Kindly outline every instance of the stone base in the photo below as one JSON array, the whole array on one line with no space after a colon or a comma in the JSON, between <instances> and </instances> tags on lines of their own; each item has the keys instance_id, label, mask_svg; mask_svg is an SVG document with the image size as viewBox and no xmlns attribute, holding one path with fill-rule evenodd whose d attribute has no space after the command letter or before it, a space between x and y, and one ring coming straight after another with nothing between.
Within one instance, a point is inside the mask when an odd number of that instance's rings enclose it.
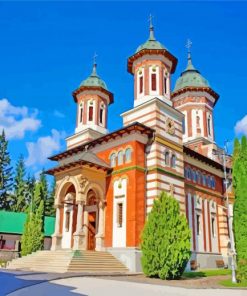
<instances>
[{"instance_id":1,"label":"stone base","mask_svg":"<svg viewBox=\"0 0 247 296\"><path fill-rule=\"evenodd\" d=\"M119 260L132 272L142 272L141 261L141 253L140 249L132 247L127 247L129 248L108 248L105 250L111 253L111 254Z\"/></svg>"},{"instance_id":2,"label":"stone base","mask_svg":"<svg viewBox=\"0 0 247 296\"><path fill-rule=\"evenodd\" d=\"M227 257L223 257L222 254L218 253L208 253L196 252L192 252L190 260L187 265L186 270L190 270L190 262L191 260L195 260L198 266L198 270L203 269L214 269L218 268L216 262L216 260L222 260L226 263L224 264L229 267L228 259Z\"/></svg>"},{"instance_id":3,"label":"stone base","mask_svg":"<svg viewBox=\"0 0 247 296\"><path fill-rule=\"evenodd\" d=\"M62 249L62 235L60 234L53 234L52 239L52 243L51 250L58 250Z\"/></svg>"},{"instance_id":4,"label":"stone base","mask_svg":"<svg viewBox=\"0 0 247 296\"><path fill-rule=\"evenodd\" d=\"M73 236L74 241L73 246L73 250L86 250L86 248L85 233L83 232L79 232L81 233L74 233Z\"/></svg>"},{"instance_id":5,"label":"stone base","mask_svg":"<svg viewBox=\"0 0 247 296\"><path fill-rule=\"evenodd\" d=\"M103 251L105 250L104 243L104 235L102 234L98 234L95 236L96 244L95 250L98 251Z\"/></svg>"}]
</instances>

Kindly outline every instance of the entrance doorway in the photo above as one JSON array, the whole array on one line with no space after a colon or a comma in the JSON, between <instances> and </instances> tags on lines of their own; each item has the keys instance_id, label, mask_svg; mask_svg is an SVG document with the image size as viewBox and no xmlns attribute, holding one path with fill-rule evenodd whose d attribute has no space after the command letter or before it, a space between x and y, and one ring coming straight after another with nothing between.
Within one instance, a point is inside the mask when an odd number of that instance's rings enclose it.
<instances>
[{"instance_id":1,"label":"entrance doorway","mask_svg":"<svg viewBox=\"0 0 247 296\"><path fill-rule=\"evenodd\" d=\"M88 216L88 250L95 250L96 244L95 240L96 230L96 212L90 212Z\"/></svg>"}]
</instances>

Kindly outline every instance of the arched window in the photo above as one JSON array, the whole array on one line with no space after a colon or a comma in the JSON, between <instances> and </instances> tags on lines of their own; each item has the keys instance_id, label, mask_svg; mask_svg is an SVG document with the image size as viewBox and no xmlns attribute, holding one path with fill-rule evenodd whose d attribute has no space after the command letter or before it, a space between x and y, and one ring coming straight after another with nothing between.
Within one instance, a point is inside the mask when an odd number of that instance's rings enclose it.
<instances>
[{"instance_id":1,"label":"arched window","mask_svg":"<svg viewBox=\"0 0 247 296\"><path fill-rule=\"evenodd\" d=\"M167 165L168 167L169 163L169 157L170 159L169 155L169 151L166 151L165 154L165 165Z\"/></svg>"},{"instance_id":2,"label":"arched window","mask_svg":"<svg viewBox=\"0 0 247 296\"><path fill-rule=\"evenodd\" d=\"M116 165L116 154L114 153L112 153L110 157L110 163L111 167L115 167Z\"/></svg>"},{"instance_id":3,"label":"arched window","mask_svg":"<svg viewBox=\"0 0 247 296\"><path fill-rule=\"evenodd\" d=\"M202 180L204 182L202 182L205 187L207 183L207 179L205 175L203 175Z\"/></svg>"},{"instance_id":4,"label":"arched window","mask_svg":"<svg viewBox=\"0 0 247 296\"><path fill-rule=\"evenodd\" d=\"M192 178L193 182L196 182L197 180L196 173L193 169L192 172Z\"/></svg>"},{"instance_id":5,"label":"arched window","mask_svg":"<svg viewBox=\"0 0 247 296\"><path fill-rule=\"evenodd\" d=\"M211 179L208 175L207 180L207 186L210 187L211 187Z\"/></svg>"},{"instance_id":6,"label":"arched window","mask_svg":"<svg viewBox=\"0 0 247 296\"><path fill-rule=\"evenodd\" d=\"M125 161L126 163L131 162L132 152L130 148L127 148L125 152Z\"/></svg>"},{"instance_id":7,"label":"arched window","mask_svg":"<svg viewBox=\"0 0 247 296\"><path fill-rule=\"evenodd\" d=\"M187 180L188 178L188 168L184 168L184 176Z\"/></svg>"},{"instance_id":8,"label":"arched window","mask_svg":"<svg viewBox=\"0 0 247 296\"><path fill-rule=\"evenodd\" d=\"M139 93L142 94L143 92L143 76L139 76Z\"/></svg>"},{"instance_id":9,"label":"arched window","mask_svg":"<svg viewBox=\"0 0 247 296\"><path fill-rule=\"evenodd\" d=\"M202 182L202 175L199 171L198 173L198 175L197 179L199 184L203 183Z\"/></svg>"},{"instance_id":10,"label":"arched window","mask_svg":"<svg viewBox=\"0 0 247 296\"><path fill-rule=\"evenodd\" d=\"M104 111L105 109L104 104L101 104L100 109L99 118L99 122L102 126L104 119Z\"/></svg>"},{"instance_id":11,"label":"arched window","mask_svg":"<svg viewBox=\"0 0 247 296\"><path fill-rule=\"evenodd\" d=\"M212 116L208 115L207 123L208 129L208 135L211 136L211 117Z\"/></svg>"},{"instance_id":12,"label":"arched window","mask_svg":"<svg viewBox=\"0 0 247 296\"><path fill-rule=\"evenodd\" d=\"M156 73L152 73L151 76L151 89L152 91L156 91L157 88L156 83L157 85Z\"/></svg>"},{"instance_id":13,"label":"arched window","mask_svg":"<svg viewBox=\"0 0 247 296\"><path fill-rule=\"evenodd\" d=\"M190 168L188 168L188 179L191 180L192 178L192 173Z\"/></svg>"},{"instance_id":14,"label":"arched window","mask_svg":"<svg viewBox=\"0 0 247 296\"><path fill-rule=\"evenodd\" d=\"M119 151L118 154L118 165L122 165L123 163L123 151Z\"/></svg>"},{"instance_id":15,"label":"arched window","mask_svg":"<svg viewBox=\"0 0 247 296\"><path fill-rule=\"evenodd\" d=\"M214 177L213 176L211 181L212 185L212 187L214 190L216 186L216 182Z\"/></svg>"},{"instance_id":16,"label":"arched window","mask_svg":"<svg viewBox=\"0 0 247 296\"><path fill-rule=\"evenodd\" d=\"M83 103L80 103L79 108L79 122L82 123L83 121Z\"/></svg>"},{"instance_id":17,"label":"arched window","mask_svg":"<svg viewBox=\"0 0 247 296\"><path fill-rule=\"evenodd\" d=\"M171 158L171 167L174 168L176 167L176 155L173 154Z\"/></svg>"},{"instance_id":18,"label":"arched window","mask_svg":"<svg viewBox=\"0 0 247 296\"><path fill-rule=\"evenodd\" d=\"M90 105L88 111L88 121L93 121L93 105Z\"/></svg>"}]
</instances>

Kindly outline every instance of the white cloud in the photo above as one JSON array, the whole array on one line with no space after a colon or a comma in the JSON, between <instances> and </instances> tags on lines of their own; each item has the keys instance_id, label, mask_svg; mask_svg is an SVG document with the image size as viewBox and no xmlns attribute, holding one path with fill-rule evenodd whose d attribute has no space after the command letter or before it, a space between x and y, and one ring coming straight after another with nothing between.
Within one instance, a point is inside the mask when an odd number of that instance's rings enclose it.
<instances>
[{"instance_id":1,"label":"white cloud","mask_svg":"<svg viewBox=\"0 0 247 296\"><path fill-rule=\"evenodd\" d=\"M237 122L235 126L235 133L238 134L245 134L247 137L247 115L245 115L242 119Z\"/></svg>"},{"instance_id":2,"label":"white cloud","mask_svg":"<svg viewBox=\"0 0 247 296\"><path fill-rule=\"evenodd\" d=\"M54 113L53 113L55 117L62 118L66 117L65 116L63 113L57 110L54 110Z\"/></svg>"},{"instance_id":3,"label":"white cloud","mask_svg":"<svg viewBox=\"0 0 247 296\"><path fill-rule=\"evenodd\" d=\"M65 138L65 132L60 132L55 129L51 129L51 135L42 137L39 137L37 141L35 142L27 142L26 145L28 152L28 157L26 160L26 165L29 166L42 165L46 162L48 157L57 152L61 149L61 140Z\"/></svg>"},{"instance_id":4,"label":"white cloud","mask_svg":"<svg viewBox=\"0 0 247 296\"><path fill-rule=\"evenodd\" d=\"M37 118L38 112L36 109L31 111L25 106L18 107L20 106L14 106L6 99L4 98L0 100L0 133L4 128L7 139L23 139L26 132L31 131L35 131L39 129L41 125L41 121Z\"/></svg>"}]
</instances>

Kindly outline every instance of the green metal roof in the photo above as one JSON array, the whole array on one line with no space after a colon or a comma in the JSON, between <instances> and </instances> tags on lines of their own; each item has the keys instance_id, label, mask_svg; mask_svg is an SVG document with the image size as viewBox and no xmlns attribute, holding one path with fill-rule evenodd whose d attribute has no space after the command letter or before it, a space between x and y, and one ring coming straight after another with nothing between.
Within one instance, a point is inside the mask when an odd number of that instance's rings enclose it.
<instances>
[{"instance_id":1,"label":"green metal roof","mask_svg":"<svg viewBox=\"0 0 247 296\"><path fill-rule=\"evenodd\" d=\"M150 33L149 38L146 42L142 44L137 48L136 53L142 50L143 49L165 49L165 48L160 42L155 39L154 34L154 29L152 25L150 27Z\"/></svg>"},{"instance_id":2,"label":"green metal roof","mask_svg":"<svg viewBox=\"0 0 247 296\"><path fill-rule=\"evenodd\" d=\"M190 53L188 55L188 63L186 68L185 71L182 72L180 76L177 80L175 86L174 91L185 88L186 87L210 87L209 83L200 73L197 69L193 66Z\"/></svg>"},{"instance_id":3,"label":"green metal roof","mask_svg":"<svg viewBox=\"0 0 247 296\"><path fill-rule=\"evenodd\" d=\"M27 214L25 213L20 212L16 212L0 211L0 233L23 234L24 226L26 220ZM45 217L45 236L50 236L54 233L55 221L55 217Z\"/></svg>"},{"instance_id":4,"label":"green metal roof","mask_svg":"<svg viewBox=\"0 0 247 296\"><path fill-rule=\"evenodd\" d=\"M94 86L101 87L107 90L108 90L106 84L98 75L96 71L96 65L97 67L96 63L94 63L92 72L90 76L85 80L81 82L80 87L83 86Z\"/></svg>"}]
</instances>

